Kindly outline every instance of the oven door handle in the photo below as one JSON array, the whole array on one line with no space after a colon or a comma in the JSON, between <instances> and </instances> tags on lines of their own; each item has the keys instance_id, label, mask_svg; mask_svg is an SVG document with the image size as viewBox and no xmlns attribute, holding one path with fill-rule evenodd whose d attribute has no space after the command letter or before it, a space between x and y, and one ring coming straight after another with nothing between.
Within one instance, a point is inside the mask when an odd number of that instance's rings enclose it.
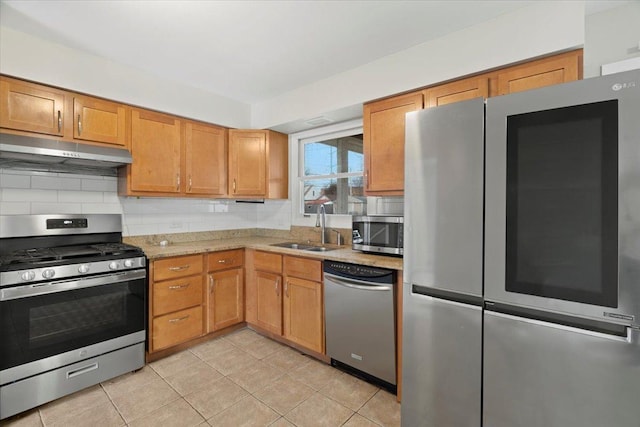
<instances>
[{"instance_id":1,"label":"oven door handle","mask_svg":"<svg viewBox=\"0 0 640 427\"><path fill-rule=\"evenodd\" d=\"M146 271L141 269L123 272L114 273L73 280L34 284L0 289L0 301L6 301L60 292L93 287L106 285L140 279L146 278Z\"/></svg>"}]
</instances>

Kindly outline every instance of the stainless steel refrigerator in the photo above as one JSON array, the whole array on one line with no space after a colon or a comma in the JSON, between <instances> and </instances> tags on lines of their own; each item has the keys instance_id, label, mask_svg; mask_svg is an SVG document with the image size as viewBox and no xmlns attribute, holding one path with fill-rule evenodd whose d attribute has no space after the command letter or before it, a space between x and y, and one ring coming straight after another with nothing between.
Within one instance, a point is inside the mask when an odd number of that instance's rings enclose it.
<instances>
[{"instance_id":1,"label":"stainless steel refrigerator","mask_svg":"<svg viewBox=\"0 0 640 427\"><path fill-rule=\"evenodd\" d=\"M603 426L638 427L640 418L640 70L488 99L468 101L408 114L406 136L403 379L402 426L569 427Z\"/></svg>"},{"instance_id":2,"label":"stainless steel refrigerator","mask_svg":"<svg viewBox=\"0 0 640 427\"><path fill-rule=\"evenodd\" d=\"M467 101L407 114L405 156L405 213L403 291L403 359L401 417L403 426L479 426L481 422L483 251L484 106L482 99Z\"/></svg>"}]
</instances>

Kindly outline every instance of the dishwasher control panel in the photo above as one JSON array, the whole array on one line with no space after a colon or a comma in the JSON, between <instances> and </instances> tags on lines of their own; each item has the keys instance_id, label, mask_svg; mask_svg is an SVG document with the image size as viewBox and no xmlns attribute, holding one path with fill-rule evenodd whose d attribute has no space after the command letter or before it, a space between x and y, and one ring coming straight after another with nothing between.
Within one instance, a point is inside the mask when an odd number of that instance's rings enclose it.
<instances>
[{"instance_id":1,"label":"dishwasher control panel","mask_svg":"<svg viewBox=\"0 0 640 427\"><path fill-rule=\"evenodd\" d=\"M391 284L395 282L395 270L386 269L334 261L324 261L324 272L343 277L371 281L378 283L387 283Z\"/></svg>"}]
</instances>

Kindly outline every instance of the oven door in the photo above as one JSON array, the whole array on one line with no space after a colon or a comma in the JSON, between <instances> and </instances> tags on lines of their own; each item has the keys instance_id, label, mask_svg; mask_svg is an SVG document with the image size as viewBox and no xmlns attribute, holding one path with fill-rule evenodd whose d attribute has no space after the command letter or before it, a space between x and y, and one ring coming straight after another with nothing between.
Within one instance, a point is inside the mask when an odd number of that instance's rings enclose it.
<instances>
[{"instance_id":1,"label":"oven door","mask_svg":"<svg viewBox=\"0 0 640 427\"><path fill-rule=\"evenodd\" d=\"M640 83L640 73L636 71L488 99L486 112L485 300L493 301L625 324L640 324L640 231Z\"/></svg>"},{"instance_id":2,"label":"oven door","mask_svg":"<svg viewBox=\"0 0 640 427\"><path fill-rule=\"evenodd\" d=\"M2 344L0 348L0 385L51 369L144 341L146 328L146 271L141 269L130 271L71 280L4 288L0 289L0 315L2 334Z\"/></svg>"}]
</instances>

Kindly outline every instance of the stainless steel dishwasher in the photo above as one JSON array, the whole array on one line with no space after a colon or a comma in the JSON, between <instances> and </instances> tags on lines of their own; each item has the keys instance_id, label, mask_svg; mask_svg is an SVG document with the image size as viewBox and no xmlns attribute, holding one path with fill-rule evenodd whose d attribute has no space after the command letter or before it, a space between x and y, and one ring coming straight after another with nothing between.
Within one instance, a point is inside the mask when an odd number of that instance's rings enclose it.
<instances>
[{"instance_id":1,"label":"stainless steel dishwasher","mask_svg":"<svg viewBox=\"0 0 640 427\"><path fill-rule=\"evenodd\" d=\"M324 291L326 342L326 351L333 365L378 384L395 393L396 389L395 332L395 308L394 287L396 272L391 270L332 261L324 261Z\"/></svg>"}]
</instances>

